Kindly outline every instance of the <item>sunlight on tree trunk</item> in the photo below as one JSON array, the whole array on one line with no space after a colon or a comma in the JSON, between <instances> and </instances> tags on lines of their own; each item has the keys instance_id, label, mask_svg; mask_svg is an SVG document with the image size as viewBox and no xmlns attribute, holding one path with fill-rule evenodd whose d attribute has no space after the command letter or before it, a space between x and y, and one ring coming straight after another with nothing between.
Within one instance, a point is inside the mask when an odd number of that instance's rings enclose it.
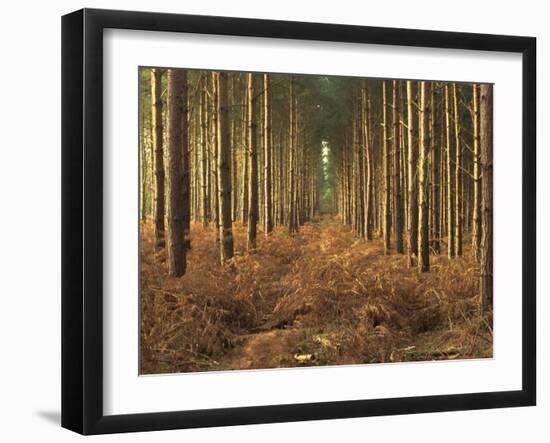
<instances>
[{"instance_id":1,"label":"sunlight on tree trunk","mask_svg":"<svg viewBox=\"0 0 550 443\"><path fill-rule=\"evenodd\" d=\"M248 182L249 186L248 197L249 195L248 212L248 237L247 250L256 249L257 226L258 218L258 173L257 150L256 119L256 105L257 99L255 89L255 75L251 73L248 76L248 147L249 155L248 159L249 169L249 178Z\"/></svg>"},{"instance_id":2,"label":"sunlight on tree trunk","mask_svg":"<svg viewBox=\"0 0 550 443\"><path fill-rule=\"evenodd\" d=\"M165 178L164 165L163 133L162 104L161 92L162 70L158 69L151 70L152 110L153 132L153 141L155 173L155 191L154 195L155 207L154 213L155 219L155 244L157 248L162 248L165 244L164 234L165 204L165 189L164 182Z\"/></svg>"},{"instance_id":3,"label":"sunlight on tree trunk","mask_svg":"<svg viewBox=\"0 0 550 443\"><path fill-rule=\"evenodd\" d=\"M480 288L482 304L482 311L486 312L492 308L493 300L493 184L493 129L492 125L493 117L493 87L489 84L482 84L480 88L480 119L481 123L480 132L480 160L482 172L481 191L482 196L481 203L482 230L481 239L480 259L481 265Z\"/></svg>"},{"instance_id":4,"label":"sunlight on tree trunk","mask_svg":"<svg viewBox=\"0 0 550 443\"><path fill-rule=\"evenodd\" d=\"M418 209L417 186L418 138L417 123L418 119L416 107L416 82L408 80L407 83L407 102L408 146L408 196L409 200L408 233L408 261L409 267L414 266L413 257L418 255Z\"/></svg>"},{"instance_id":5,"label":"sunlight on tree trunk","mask_svg":"<svg viewBox=\"0 0 550 443\"><path fill-rule=\"evenodd\" d=\"M391 196L390 179L391 173L389 145L388 116L388 106L387 97L388 81L384 80L382 83L383 93L382 91L383 101L382 109L383 119L382 127L383 131L382 135L383 143L383 159L384 191L383 222L384 248L385 254L390 254L391 220L391 207L390 209Z\"/></svg>"},{"instance_id":6,"label":"sunlight on tree trunk","mask_svg":"<svg viewBox=\"0 0 550 443\"><path fill-rule=\"evenodd\" d=\"M444 85L445 102L446 128L446 154L447 162L446 166L447 172L447 215L448 255L449 258L453 258L455 254L455 188L453 157L454 151L452 143L451 108L451 99L448 83Z\"/></svg>"},{"instance_id":7,"label":"sunlight on tree trunk","mask_svg":"<svg viewBox=\"0 0 550 443\"><path fill-rule=\"evenodd\" d=\"M233 241L231 211L231 190L230 186L231 182L230 168L231 148L229 141L228 100L227 73L223 72L219 72L216 76L217 80L218 102L218 148L218 163L219 221L220 257L221 262L224 263L233 257Z\"/></svg>"},{"instance_id":8,"label":"sunlight on tree trunk","mask_svg":"<svg viewBox=\"0 0 550 443\"><path fill-rule=\"evenodd\" d=\"M264 193L264 211L265 235L269 235L273 229L272 212L272 170L271 163L272 159L271 146L272 139L271 128L271 117L270 82L268 74L264 74L263 78L264 90Z\"/></svg>"},{"instance_id":9,"label":"sunlight on tree trunk","mask_svg":"<svg viewBox=\"0 0 550 443\"><path fill-rule=\"evenodd\" d=\"M419 153L418 168L419 182L418 186L419 190L419 194L418 198L419 204L419 211L418 222L419 226L418 237L418 249L419 255L418 266L419 272L426 272L430 270L429 255L429 243L428 190L429 123L429 97L431 85L430 82L420 81L420 110L421 114L419 132Z\"/></svg>"}]
</instances>

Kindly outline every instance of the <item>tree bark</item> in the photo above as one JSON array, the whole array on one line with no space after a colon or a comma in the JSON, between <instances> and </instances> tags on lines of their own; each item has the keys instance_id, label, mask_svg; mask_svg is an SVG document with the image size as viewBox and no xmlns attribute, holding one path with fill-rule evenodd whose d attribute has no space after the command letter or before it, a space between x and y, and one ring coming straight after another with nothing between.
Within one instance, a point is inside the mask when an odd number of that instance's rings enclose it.
<instances>
[{"instance_id":1,"label":"tree bark","mask_svg":"<svg viewBox=\"0 0 550 443\"><path fill-rule=\"evenodd\" d=\"M374 178L373 167L373 151L372 144L370 140L371 135L370 118L370 98L367 79L363 81L362 96L362 120L364 139L363 139L366 162L366 178L365 201L365 212L366 210L365 220L366 236L367 240L373 240L373 182Z\"/></svg>"},{"instance_id":2,"label":"tree bark","mask_svg":"<svg viewBox=\"0 0 550 443\"><path fill-rule=\"evenodd\" d=\"M263 74L264 88L264 220L265 226L264 230L266 236L270 234L273 228L272 209L272 167L271 162L272 158L271 119L271 102L270 79L268 74Z\"/></svg>"},{"instance_id":3,"label":"tree bark","mask_svg":"<svg viewBox=\"0 0 550 443\"><path fill-rule=\"evenodd\" d=\"M249 131L248 114L249 101L248 96L248 84L246 84L245 92L244 94L243 109L242 134L243 132L242 155L242 209L241 207L242 215L242 222L243 226L246 226L248 219L248 203L249 198L248 194L249 190L248 179L249 173L248 169L249 145L248 135Z\"/></svg>"},{"instance_id":4,"label":"tree bark","mask_svg":"<svg viewBox=\"0 0 550 443\"><path fill-rule=\"evenodd\" d=\"M429 257L429 212L428 201L429 189L428 184L429 130L429 100L431 83L422 81L420 83L420 110L421 114L419 132L419 159L418 163L419 183L419 193L418 197L419 205L419 213L418 222L419 226L418 239L418 251L419 255L418 264L418 268L420 272L428 272L430 268Z\"/></svg>"},{"instance_id":5,"label":"tree bark","mask_svg":"<svg viewBox=\"0 0 550 443\"><path fill-rule=\"evenodd\" d=\"M184 187L183 186L184 202L185 205L183 214L184 236L185 245L187 250L191 250L190 224L191 226L191 166L189 152L190 140L188 114L188 94L187 71L184 71L184 78L182 86L183 90L182 91L182 143L181 147L182 151L183 173Z\"/></svg>"},{"instance_id":6,"label":"tree bark","mask_svg":"<svg viewBox=\"0 0 550 443\"><path fill-rule=\"evenodd\" d=\"M462 170L462 153L460 141L460 132L461 134L457 87L456 83L453 83L453 94L454 116L455 151L455 252L457 256L462 256L463 215L462 200L463 196L462 189L462 181L463 177Z\"/></svg>"},{"instance_id":7,"label":"tree bark","mask_svg":"<svg viewBox=\"0 0 550 443\"><path fill-rule=\"evenodd\" d=\"M281 130L279 139L279 143L278 154L279 154L278 163L278 221L280 225L284 225L284 220L285 214L284 210L285 206L285 192L284 169L284 155L282 129Z\"/></svg>"},{"instance_id":8,"label":"tree bark","mask_svg":"<svg viewBox=\"0 0 550 443\"><path fill-rule=\"evenodd\" d=\"M206 125L206 77L203 77L201 83L205 82L200 92L199 119L200 129L201 151L201 207L203 228L207 229L208 223L208 218L209 200L207 192L207 173L208 149Z\"/></svg>"},{"instance_id":9,"label":"tree bark","mask_svg":"<svg viewBox=\"0 0 550 443\"><path fill-rule=\"evenodd\" d=\"M454 185L455 183L453 171L453 155L454 153L451 134L452 130L451 123L451 101L448 83L445 83L444 87L445 99L446 133L446 156L447 162L446 166L447 174L447 190L446 194L447 200L447 225L448 247L448 257L452 259L455 255L455 190Z\"/></svg>"},{"instance_id":10,"label":"tree bark","mask_svg":"<svg viewBox=\"0 0 550 443\"><path fill-rule=\"evenodd\" d=\"M154 69L151 72L152 113L154 161L155 170L154 215L154 220L155 248L163 248L165 244L165 179L164 162L163 137L162 99L161 95L162 91L162 70Z\"/></svg>"},{"instance_id":11,"label":"tree bark","mask_svg":"<svg viewBox=\"0 0 550 443\"><path fill-rule=\"evenodd\" d=\"M408 80L407 83L407 112L408 116L407 120L408 130L408 188L409 204L408 209L409 213L408 220L408 261L409 267L413 267L413 256L418 256L418 198L417 181L418 159L418 145L417 116L415 100L416 98L416 82Z\"/></svg>"},{"instance_id":12,"label":"tree bark","mask_svg":"<svg viewBox=\"0 0 550 443\"><path fill-rule=\"evenodd\" d=\"M218 152L217 156L218 181L219 223L220 253L220 260L222 264L233 257L233 241L232 228L231 205L231 172L230 167L231 153L228 108L229 110L228 99L227 72L218 72L216 76L218 84L217 88L218 104L218 129L217 133L218 137Z\"/></svg>"},{"instance_id":13,"label":"tree bark","mask_svg":"<svg viewBox=\"0 0 550 443\"><path fill-rule=\"evenodd\" d=\"M353 122L353 139L355 158L355 168L354 166L356 181L356 196L355 200L356 222L356 236L363 239L365 235L365 194L365 160L363 144L360 101L356 100L354 105Z\"/></svg>"},{"instance_id":14,"label":"tree bark","mask_svg":"<svg viewBox=\"0 0 550 443\"><path fill-rule=\"evenodd\" d=\"M492 308L493 302L493 92L492 85L484 84L480 86L480 160L482 172L481 191L481 209L482 225L480 256L480 285L482 312L486 313Z\"/></svg>"},{"instance_id":15,"label":"tree bark","mask_svg":"<svg viewBox=\"0 0 550 443\"><path fill-rule=\"evenodd\" d=\"M440 254L441 246L440 211L441 189L440 167L441 161L441 144L438 146L437 130L440 126L436 117L436 103L435 84L432 84L430 102L431 114L431 140L432 162L432 179L431 183L432 195L433 197L430 204L433 216L432 219L432 227L433 235L432 248L434 254Z\"/></svg>"},{"instance_id":16,"label":"tree bark","mask_svg":"<svg viewBox=\"0 0 550 443\"><path fill-rule=\"evenodd\" d=\"M142 222L146 221L147 202L147 198L146 194L147 190L147 164L146 143L145 120L145 113L143 107L140 103L139 114L139 131L140 135L139 140L139 182L140 186L139 195L139 217Z\"/></svg>"},{"instance_id":17,"label":"tree bark","mask_svg":"<svg viewBox=\"0 0 550 443\"><path fill-rule=\"evenodd\" d=\"M216 71L211 73L212 89L212 107L214 112L212 112L212 160L211 165L213 189L213 211L216 230L216 242L220 242L220 215L219 210L220 206L219 199L219 173L220 173L218 165L219 161L218 157L219 149L219 97L219 83Z\"/></svg>"},{"instance_id":18,"label":"tree bark","mask_svg":"<svg viewBox=\"0 0 550 443\"><path fill-rule=\"evenodd\" d=\"M256 101L254 79L254 74L248 73L248 131L249 171L249 186L248 229L248 234L247 249L250 250L256 247L258 212L258 173L257 150L255 105Z\"/></svg>"},{"instance_id":19,"label":"tree bark","mask_svg":"<svg viewBox=\"0 0 550 443\"><path fill-rule=\"evenodd\" d=\"M289 194L288 202L289 206L288 215L288 230L290 235L295 234L298 230L296 208L296 200L295 196L296 192L295 168L296 144L296 116L294 86L294 79L291 74L289 85L289 107L290 111L289 134Z\"/></svg>"},{"instance_id":20,"label":"tree bark","mask_svg":"<svg viewBox=\"0 0 550 443\"><path fill-rule=\"evenodd\" d=\"M190 197L185 188L184 169L188 166L184 164L183 146L187 147L187 125L183 123L184 108L187 99L186 94L187 73L183 70L169 70L168 71L168 89L167 93L168 115L168 203L167 207L168 217L168 236L167 241L168 263L168 272L170 276L180 277L186 273L186 248L184 238L184 220L187 203L184 199Z\"/></svg>"},{"instance_id":21,"label":"tree bark","mask_svg":"<svg viewBox=\"0 0 550 443\"><path fill-rule=\"evenodd\" d=\"M479 86L475 83L472 87L473 115L472 113L473 127L473 179L474 183L473 210L473 222L472 243L475 259L479 260L480 255L481 237L481 216L480 212L481 200L481 188L480 165L480 148L479 119Z\"/></svg>"},{"instance_id":22,"label":"tree bark","mask_svg":"<svg viewBox=\"0 0 550 443\"><path fill-rule=\"evenodd\" d=\"M393 95L392 99L393 103L392 109L393 119L393 146L394 168L394 178L393 182L394 192L393 191L394 203L395 235L396 239L396 252L401 254L404 253L403 236L403 203L401 189L401 180L400 176L401 168L401 161L400 124L399 111L400 103L399 84L399 80L393 80Z\"/></svg>"},{"instance_id":23,"label":"tree bark","mask_svg":"<svg viewBox=\"0 0 550 443\"><path fill-rule=\"evenodd\" d=\"M388 108L387 97L388 81L384 80L382 82L383 107L382 110L383 118L383 122L382 126L383 130L382 136L383 142L383 159L384 181L384 194L383 217L384 252L387 256L390 252L391 220L390 204L391 200L390 176L391 176L389 144L388 117L387 106Z\"/></svg>"}]
</instances>

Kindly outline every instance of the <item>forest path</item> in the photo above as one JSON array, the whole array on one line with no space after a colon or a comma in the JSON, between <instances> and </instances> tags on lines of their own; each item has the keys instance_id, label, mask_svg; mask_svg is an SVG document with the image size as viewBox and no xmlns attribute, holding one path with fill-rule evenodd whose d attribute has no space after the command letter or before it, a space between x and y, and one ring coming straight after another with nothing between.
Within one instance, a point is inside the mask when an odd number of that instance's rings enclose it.
<instances>
[{"instance_id":1,"label":"forest path","mask_svg":"<svg viewBox=\"0 0 550 443\"><path fill-rule=\"evenodd\" d=\"M220 266L214 228L205 230L200 226L192 226L192 249L188 255L188 268L184 278L167 278L165 251L154 253L151 223L142 226L143 243L141 261L141 337L142 373L178 372L348 364L488 356L492 354L490 329L478 320L476 290L477 267L469 249L462 258L449 261L443 254L432 258L431 273L422 274L406 266L406 256L399 254L384 255L381 239L370 241L355 238L349 227L341 225L334 217L326 216L300 227L298 235L289 236L286 227L278 227L268 238L259 231L257 249L251 252L246 252L246 228L239 222L234 223L235 255L229 266Z\"/></svg>"},{"instance_id":2,"label":"forest path","mask_svg":"<svg viewBox=\"0 0 550 443\"><path fill-rule=\"evenodd\" d=\"M327 214L318 219L312 221L301 227L300 232L296 237L300 239L289 264L278 282L273 282L272 286L280 291L279 302L274 307L273 311L267 313L264 323L247 333L235 337L236 348L220 362L221 369L245 369L320 364L327 364L322 361L323 348L337 346L336 342L332 343L330 337L332 333L326 333L322 325L312 328L310 324L304 324L303 318L312 312L316 295L325 291L321 279L317 281L308 278L303 269L314 266L322 272L338 272L338 260L346 257L346 252L355 242L360 242L363 250L360 257L355 257L364 267L368 267L368 261L382 252L380 245L373 243L368 248L364 242L354 237L350 230L342 226L334 216Z\"/></svg>"}]
</instances>

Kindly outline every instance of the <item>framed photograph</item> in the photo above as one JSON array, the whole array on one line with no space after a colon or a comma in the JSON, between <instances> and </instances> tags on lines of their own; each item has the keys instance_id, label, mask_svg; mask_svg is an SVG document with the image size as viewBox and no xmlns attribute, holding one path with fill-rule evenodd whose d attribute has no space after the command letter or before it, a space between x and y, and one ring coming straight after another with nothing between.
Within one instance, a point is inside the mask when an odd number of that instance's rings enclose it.
<instances>
[{"instance_id":1,"label":"framed photograph","mask_svg":"<svg viewBox=\"0 0 550 443\"><path fill-rule=\"evenodd\" d=\"M62 426L83 434L93 434L523 406L536 404L536 165L535 38L233 18L84 9L62 17Z\"/></svg>"}]
</instances>

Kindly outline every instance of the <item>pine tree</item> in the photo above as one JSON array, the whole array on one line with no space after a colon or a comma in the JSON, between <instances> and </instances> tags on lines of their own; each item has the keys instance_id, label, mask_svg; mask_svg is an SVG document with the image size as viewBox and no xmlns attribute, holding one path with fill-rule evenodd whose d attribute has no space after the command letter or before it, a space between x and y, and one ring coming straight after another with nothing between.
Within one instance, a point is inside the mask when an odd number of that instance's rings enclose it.
<instances>
[{"instance_id":1,"label":"pine tree","mask_svg":"<svg viewBox=\"0 0 550 443\"><path fill-rule=\"evenodd\" d=\"M168 175L167 179L168 185L168 200L167 204L168 220L168 236L167 241L168 263L168 272L170 276L180 277L186 273L186 247L184 239L184 220L187 203L185 199L189 194L185 191L184 168L188 166L184 164L183 147L187 148L187 119L183 119L186 100L187 84L187 71L170 69L168 73L167 105L168 123Z\"/></svg>"},{"instance_id":2,"label":"pine tree","mask_svg":"<svg viewBox=\"0 0 550 443\"><path fill-rule=\"evenodd\" d=\"M369 241L373 239L373 206L374 172L373 165L374 161L372 144L370 139L371 135L370 118L370 98L368 86L368 82L364 79L362 89L362 115L363 135L364 153L366 161L366 178L365 201L365 209L366 213L365 220L365 225L366 237Z\"/></svg>"},{"instance_id":3,"label":"pine tree","mask_svg":"<svg viewBox=\"0 0 550 443\"><path fill-rule=\"evenodd\" d=\"M255 89L255 75L249 72L248 77L248 146L249 157L248 159L249 173L249 178L248 182L249 186L248 197L249 195L248 210L248 236L247 249L250 250L256 248L257 227L258 217L258 173L257 150L256 119L255 110L256 112L256 103L257 99Z\"/></svg>"},{"instance_id":4,"label":"pine tree","mask_svg":"<svg viewBox=\"0 0 550 443\"><path fill-rule=\"evenodd\" d=\"M407 114L408 136L408 193L409 205L408 209L409 213L408 218L408 259L409 267L413 267L413 256L418 256L418 207L417 186L418 154L418 145L417 116L415 98L416 100L416 82L408 80L407 83Z\"/></svg>"},{"instance_id":5,"label":"pine tree","mask_svg":"<svg viewBox=\"0 0 550 443\"><path fill-rule=\"evenodd\" d=\"M383 104L382 108L383 120L382 127L383 131L382 135L383 149L383 164L384 186L383 224L384 248L384 254L390 254L391 217L391 208L390 210L391 194L390 181L391 173L389 145L389 139L387 107L388 107L387 98L388 81L382 80L382 86Z\"/></svg>"},{"instance_id":6,"label":"pine tree","mask_svg":"<svg viewBox=\"0 0 550 443\"><path fill-rule=\"evenodd\" d=\"M270 79L268 74L264 74L263 77L264 89L263 93L264 97L264 222L265 226L264 230L266 236L270 234L273 228L272 211L272 151L271 116L271 100Z\"/></svg>"},{"instance_id":7,"label":"pine tree","mask_svg":"<svg viewBox=\"0 0 550 443\"><path fill-rule=\"evenodd\" d=\"M481 242L481 215L480 211L481 207L481 187L480 164L480 160L479 107L479 85L473 83L472 88L472 93L473 111L472 115L473 137L473 169L474 191L473 214L473 222L472 245L474 249L474 253L476 260L479 259Z\"/></svg>"},{"instance_id":8,"label":"pine tree","mask_svg":"<svg viewBox=\"0 0 550 443\"><path fill-rule=\"evenodd\" d=\"M459 110L458 109L458 90L456 83L453 83L452 89L453 91L454 118L455 150L455 252L457 256L462 256L462 235L463 229L462 200L463 196L462 191L462 153L460 139L461 134Z\"/></svg>"},{"instance_id":9,"label":"pine tree","mask_svg":"<svg viewBox=\"0 0 550 443\"><path fill-rule=\"evenodd\" d=\"M419 157L418 164L419 186L418 192L419 211L418 222L419 226L418 237L418 251L419 255L418 268L420 272L426 272L430 270L429 255L429 233L428 180L429 134L429 99L431 83L422 81L420 83L420 109L421 115L419 129Z\"/></svg>"},{"instance_id":10,"label":"pine tree","mask_svg":"<svg viewBox=\"0 0 550 443\"><path fill-rule=\"evenodd\" d=\"M453 157L454 151L452 142L451 109L451 100L449 86L446 82L444 86L445 102L446 130L446 154L447 188L446 192L447 202L447 224L448 246L448 257L452 259L455 255L455 200L455 188Z\"/></svg>"},{"instance_id":11,"label":"pine tree","mask_svg":"<svg viewBox=\"0 0 550 443\"><path fill-rule=\"evenodd\" d=\"M296 175L295 171L296 155L296 125L296 102L294 88L294 79L291 74L289 82L289 113L290 117L289 132L289 156L288 161L289 167L289 171L288 216L288 229L290 236L298 232L296 200Z\"/></svg>"},{"instance_id":12,"label":"pine tree","mask_svg":"<svg viewBox=\"0 0 550 443\"><path fill-rule=\"evenodd\" d=\"M482 307L482 312L487 312L492 308L493 300L493 214L493 129L492 125L493 121L493 92L492 85L483 83L480 88L480 160L482 181L481 182L481 208L482 226L480 256L480 287Z\"/></svg>"},{"instance_id":13,"label":"pine tree","mask_svg":"<svg viewBox=\"0 0 550 443\"><path fill-rule=\"evenodd\" d=\"M218 137L218 152L217 157L218 161L218 165L219 219L220 259L222 264L233 257L233 243L231 209L231 176L230 165L231 153L228 108L229 110L228 97L227 73L223 72L218 72L216 76L217 80L218 104L218 129L217 133Z\"/></svg>"},{"instance_id":14,"label":"pine tree","mask_svg":"<svg viewBox=\"0 0 550 443\"><path fill-rule=\"evenodd\" d=\"M392 114L393 116L393 142L394 174L393 186L394 208L395 231L396 243L396 253L404 253L403 238L403 203L401 189L402 189L400 176L401 170L401 153L400 130L400 120L399 115L400 101L399 86L400 82L397 80L393 80Z\"/></svg>"},{"instance_id":15,"label":"pine tree","mask_svg":"<svg viewBox=\"0 0 550 443\"><path fill-rule=\"evenodd\" d=\"M201 198L202 220L203 228L207 229L209 218L209 208L210 204L208 192L208 178L209 174L208 167L208 152L207 129L207 120L206 116L207 112L206 85L206 77L204 74L201 79L202 86L201 84L199 111L200 136L201 152Z\"/></svg>"},{"instance_id":16,"label":"pine tree","mask_svg":"<svg viewBox=\"0 0 550 443\"><path fill-rule=\"evenodd\" d=\"M163 137L162 98L162 70L158 69L152 69L151 74L152 115L153 129L153 143L154 157L155 177L154 210L155 221L154 225L155 229L155 248L163 248L165 245L164 230L165 232L165 182Z\"/></svg>"},{"instance_id":17,"label":"pine tree","mask_svg":"<svg viewBox=\"0 0 550 443\"><path fill-rule=\"evenodd\" d=\"M441 233L441 225L440 221L441 217L441 175L440 171L441 161L441 143L438 147L438 133L437 135L438 122L436 108L436 85L432 84L431 90L430 105L431 110L430 115L432 163L432 178L431 182L432 198L430 206L432 210L433 215L431 219L433 237L432 248L434 254L439 254L441 250L441 245L440 241Z\"/></svg>"}]
</instances>

